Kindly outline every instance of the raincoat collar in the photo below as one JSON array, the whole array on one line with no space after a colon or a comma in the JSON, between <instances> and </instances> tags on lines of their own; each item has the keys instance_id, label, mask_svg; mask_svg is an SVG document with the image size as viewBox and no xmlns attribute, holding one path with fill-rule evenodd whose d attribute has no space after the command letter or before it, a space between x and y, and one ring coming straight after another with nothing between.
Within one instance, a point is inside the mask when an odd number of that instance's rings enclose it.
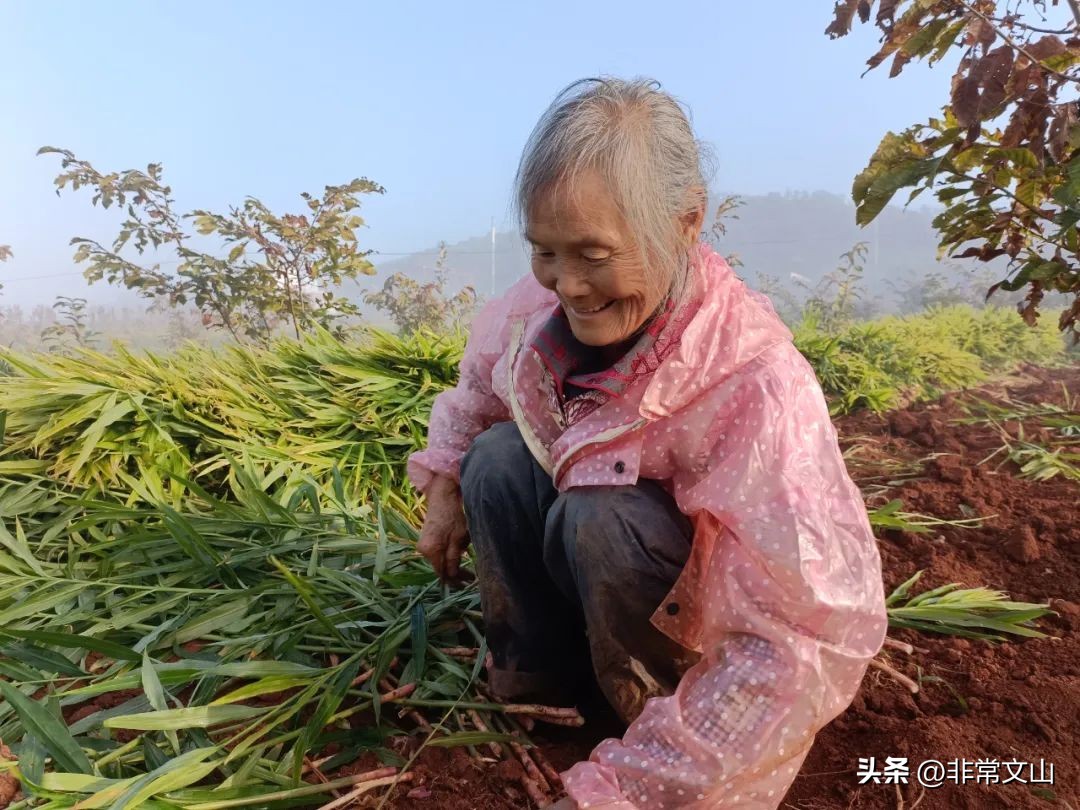
<instances>
[{"instance_id":1,"label":"raincoat collar","mask_svg":"<svg viewBox=\"0 0 1080 810\"><path fill-rule=\"evenodd\" d=\"M696 312L684 329L677 346L654 373L642 397L639 410L642 417L651 420L670 416L775 344L791 340L792 335L764 296L749 290L720 255L707 244L702 243L697 246L692 264L694 275L691 297L701 300Z\"/></svg>"}]
</instances>

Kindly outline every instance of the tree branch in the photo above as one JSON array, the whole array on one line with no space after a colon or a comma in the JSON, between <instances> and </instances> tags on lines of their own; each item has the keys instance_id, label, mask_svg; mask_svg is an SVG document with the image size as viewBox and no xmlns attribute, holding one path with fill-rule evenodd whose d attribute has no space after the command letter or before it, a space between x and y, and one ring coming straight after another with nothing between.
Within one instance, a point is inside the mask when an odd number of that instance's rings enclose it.
<instances>
[{"instance_id":1,"label":"tree branch","mask_svg":"<svg viewBox=\"0 0 1080 810\"><path fill-rule=\"evenodd\" d=\"M1073 29L1068 27L1056 29L1043 28L1026 23L1019 20L1000 18L994 18L994 21L1008 28L1021 28L1028 31L1056 35L1064 35L1072 33ZM1075 1L1080 2L1080 0Z\"/></svg>"},{"instance_id":2,"label":"tree branch","mask_svg":"<svg viewBox=\"0 0 1080 810\"><path fill-rule=\"evenodd\" d=\"M994 23L995 21L963 0L957 0L958 4L988 25L994 31L995 35L1002 39L1005 43L1050 74L1072 83L1080 83L1080 79L1050 68L1035 57L1023 46L997 27ZM1068 0L1070 7L1074 9L1074 15L1080 11L1080 0Z\"/></svg>"},{"instance_id":3,"label":"tree branch","mask_svg":"<svg viewBox=\"0 0 1080 810\"><path fill-rule=\"evenodd\" d=\"M1067 0L1069 6L1077 25L1080 26L1080 0Z\"/></svg>"}]
</instances>

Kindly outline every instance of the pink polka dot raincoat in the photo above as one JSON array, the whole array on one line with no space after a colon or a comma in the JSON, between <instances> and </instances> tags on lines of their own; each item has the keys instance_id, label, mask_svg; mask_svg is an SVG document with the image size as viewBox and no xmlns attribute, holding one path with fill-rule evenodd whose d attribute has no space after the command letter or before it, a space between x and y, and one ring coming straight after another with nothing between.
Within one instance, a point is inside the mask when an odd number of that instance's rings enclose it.
<instances>
[{"instance_id":1,"label":"pink polka dot raincoat","mask_svg":"<svg viewBox=\"0 0 1080 810\"><path fill-rule=\"evenodd\" d=\"M882 643L886 625L879 555L860 493L847 474L820 385L766 298L748 289L720 256L702 244L693 254L692 316L681 325L677 343L656 368L640 375L620 394L568 426L551 410L551 379L530 343L559 303L529 275L483 309L473 326L456 388L437 397L430 420L428 449L410 457L408 474L421 492L436 474L457 478L460 460L474 439L491 424L513 419L559 490L598 485L633 485L640 477L661 482L695 524L694 548L682 574L651 620L664 634L702 655L671 696L652 699L621 739L608 739L563 776L568 791L581 808L777 808L804 759L816 733L851 702L868 662Z\"/></svg>"}]
</instances>

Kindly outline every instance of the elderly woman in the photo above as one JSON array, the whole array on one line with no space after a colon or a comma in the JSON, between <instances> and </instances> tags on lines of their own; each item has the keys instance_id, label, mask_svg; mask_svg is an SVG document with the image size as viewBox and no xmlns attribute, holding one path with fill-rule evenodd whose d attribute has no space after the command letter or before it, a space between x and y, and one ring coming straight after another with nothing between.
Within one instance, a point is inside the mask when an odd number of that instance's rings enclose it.
<instances>
[{"instance_id":1,"label":"elderly woman","mask_svg":"<svg viewBox=\"0 0 1080 810\"><path fill-rule=\"evenodd\" d=\"M650 81L587 80L568 87L542 117L524 151L515 189L524 232L532 248L532 273L483 310L474 323L455 389L438 396L431 416L428 448L410 458L410 478L427 499L427 516L418 547L443 578L453 581L471 539L492 658L488 685L502 699L573 700L580 650L604 695L628 727L621 739L608 739L563 776L569 795L560 808L777 808L818 731L849 704L886 628L879 557L860 495L846 473L821 388L766 299L746 288L720 256L699 240L707 202L701 152L681 106Z\"/></svg>"}]
</instances>

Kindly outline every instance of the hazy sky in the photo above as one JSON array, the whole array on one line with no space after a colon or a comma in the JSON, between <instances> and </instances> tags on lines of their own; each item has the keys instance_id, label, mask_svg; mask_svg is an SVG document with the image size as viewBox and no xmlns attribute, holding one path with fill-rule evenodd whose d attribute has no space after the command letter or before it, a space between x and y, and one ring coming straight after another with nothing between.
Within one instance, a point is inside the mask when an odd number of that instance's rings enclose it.
<instances>
[{"instance_id":1,"label":"hazy sky","mask_svg":"<svg viewBox=\"0 0 1080 810\"><path fill-rule=\"evenodd\" d=\"M884 71L859 78L877 40L867 26L836 42L825 36L832 0L565 3L255 2L61 2L6 0L0 6L0 243L10 243L16 259L0 267L4 302L51 301L56 294L85 294L67 243L73 235L114 236L117 212L90 208L87 194L57 198L52 189L58 159L33 156L40 145L67 147L105 171L162 162L180 208L221 208L254 194L277 210L298 210L298 193L365 175L386 187L387 194L366 204L367 245L387 253L412 251L485 233L493 216L505 227L511 180L522 144L540 112L562 86L579 77L601 74L653 76L690 106L698 135L713 145L718 159L716 186L745 193L817 188L845 193L884 132L924 119L941 107L952 65L911 66L900 79L888 80Z\"/></svg>"}]
</instances>

